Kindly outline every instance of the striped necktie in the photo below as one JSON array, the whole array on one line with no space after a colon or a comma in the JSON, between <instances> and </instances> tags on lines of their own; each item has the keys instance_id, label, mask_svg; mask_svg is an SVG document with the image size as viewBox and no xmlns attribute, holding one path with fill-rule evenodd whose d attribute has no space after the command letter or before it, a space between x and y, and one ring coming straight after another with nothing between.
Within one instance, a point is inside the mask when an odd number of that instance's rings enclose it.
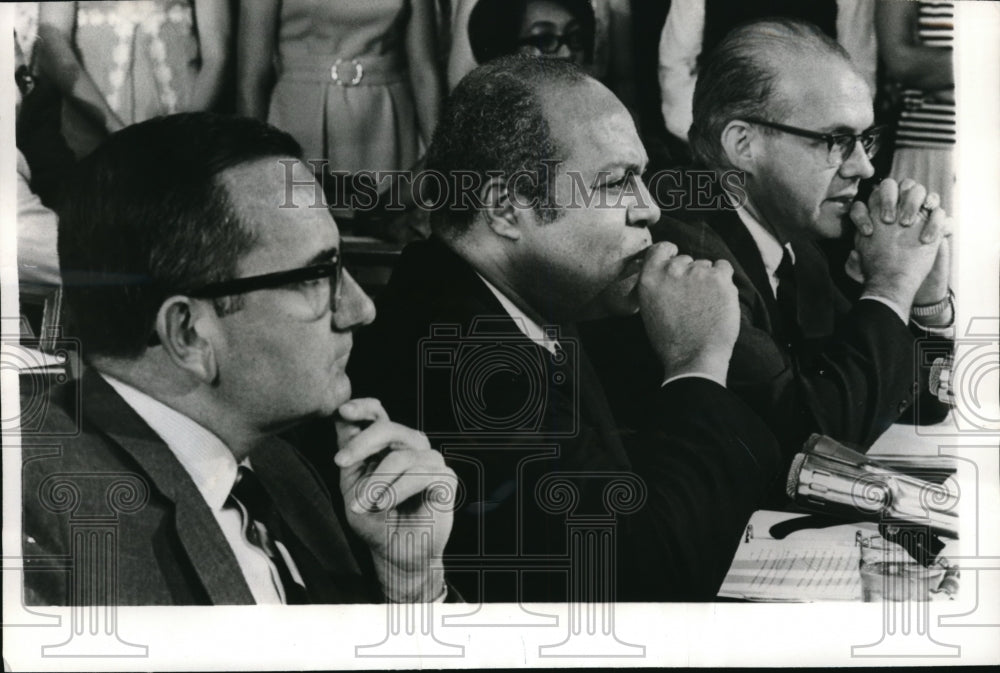
<instances>
[{"instance_id":1,"label":"striped necktie","mask_svg":"<svg viewBox=\"0 0 1000 673\"><path fill-rule=\"evenodd\" d=\"M243 522L243 533L246 540L252 545L263 551L277 572L287 604L303 604L308 602L305 588L295 580L279 544L283 547L282 537L285 532L282 520L272 500L254 472L250 468L240 465L238 469L237 477L229 497L230 502L240 511Z\"/></svg>"}]
</instances>

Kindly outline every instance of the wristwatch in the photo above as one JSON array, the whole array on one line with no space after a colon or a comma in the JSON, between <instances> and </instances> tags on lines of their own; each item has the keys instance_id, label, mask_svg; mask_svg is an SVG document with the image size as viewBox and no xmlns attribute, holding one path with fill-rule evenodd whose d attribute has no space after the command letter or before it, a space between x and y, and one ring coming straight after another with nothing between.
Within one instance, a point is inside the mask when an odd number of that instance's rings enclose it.
<instances>
[{"instance_id":1,"label":"wristwatch","mask_svg":"<svg viewBox=\"0 0 1000 673\"><path fill-rule=\"evenodd\" d=\"M911 316L922 318L933 317L939 315L949 306L953 306L954 293L950 288L948 293L944 298L937 302L929 305L913 305L911 308Z\"/></svg>"}]
</instances>

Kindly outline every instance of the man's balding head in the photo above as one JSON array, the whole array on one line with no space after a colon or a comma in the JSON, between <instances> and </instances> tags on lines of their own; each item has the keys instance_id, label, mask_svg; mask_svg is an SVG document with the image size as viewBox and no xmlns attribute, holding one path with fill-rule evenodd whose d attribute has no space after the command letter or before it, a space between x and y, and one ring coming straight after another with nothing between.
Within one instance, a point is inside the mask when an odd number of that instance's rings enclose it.
<instances>
[{"instance_id":1,"label":"man's balding head","mask_svg":"<svg viewBox=\"0 0 1000 673\"><path fill-rule=\"evenodd\" d=\"M541 59L522 56L510 56L493 61L474 70L461 81L447 101L428 152L427 168L444 176L450 188L455 189L459 173L473 174L478 189L498 174L505 179L520 173L532 177L516 181L521 202L540 204L543 219L555 217L555 213L547 208L553 177L544 162L559 161L565 157L550 131L543 105L541 91L548 93L590 81L590 77L571 63L557 59ZM476 214L475 205L458 202L448 209L433 212L431 222L436 232L446 236L458 235L470 227Z\"/></svg>"},{"instance_id":2,"label":"man's balding head","mask_svg":"<svg viewBox=\"0 0 1000 673\"><path fill-rule=\"evenodd\" d=\"M780 122L790 114L792 107L799 102L781 94L778 84L783 74L798 64L818 56L825 59L838 59L855 69L843 47L812 24L792 19L765 19L746 24L731 31L702 61L693 99L693 123L689 131L689 140L694 157L699 163L712 168L729 168L720 143L722 133L729 121L754 117Z\"/></svg>"}]
</instances>

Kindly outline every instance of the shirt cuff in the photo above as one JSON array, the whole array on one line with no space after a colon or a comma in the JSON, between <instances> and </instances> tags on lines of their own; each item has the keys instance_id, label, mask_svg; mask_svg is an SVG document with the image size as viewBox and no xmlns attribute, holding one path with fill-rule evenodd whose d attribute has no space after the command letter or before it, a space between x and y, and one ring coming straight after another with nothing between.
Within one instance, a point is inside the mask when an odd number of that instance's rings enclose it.
<instances>
[{"instance_id":1,"label":"shirt cuff","mask_svg":"<svg viewBox=\"0 0 1000 673\"><path fill-rule=\"evenodd\" d=\"M860 298L860 300L873 300L883 304L891 309L900 319L905 325L909 325L909 317L896 302L882 297L868 294L863 294Z\"/></svg>"},{"instance_id":2,"label":"shirt cuff","mask_svg":"<svg viewBox=\"0 0 1000 673\"><path fill-rule=\"evenodd\" d=\"M670 383L685 378L700 378L712 381L724 387L726 386L725 381L720 381L716 378L707 374L699 372L692 372L676 375L668 378L663 381L660 388L664 387Z\"/></svg>"},{"instance_id":3,"label":"shirt cuff","mask_svg":"<svg viewBox=\"0 0 1000 673\"><path fill-rule=\"evenodd\" d=\"M931 335L936 336L954 339L956 331L954 317L953 317L950 325L942 326L929 326L925 325L915 318L911 318L911 321L915 326Z\"/></svg>"}]
</instances>

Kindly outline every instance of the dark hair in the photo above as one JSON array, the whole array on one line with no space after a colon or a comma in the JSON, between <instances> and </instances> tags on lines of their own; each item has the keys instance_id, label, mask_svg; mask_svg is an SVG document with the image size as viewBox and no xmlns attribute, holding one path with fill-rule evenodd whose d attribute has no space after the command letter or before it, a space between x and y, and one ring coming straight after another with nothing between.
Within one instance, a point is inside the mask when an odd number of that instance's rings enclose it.
<instances>
[{"instance_id":1,"label":"dark hair","mask_svg":"<svg viewBox=\"0 0 1000 673\"><path fill-rule=\"evenodd\" d=\"M724 168L727 164L720 145L721 133L731 120L756 116L779 122L787 117L794 102L781 99L775 92L779 76L777 65L779 61L793 59L809 52L840 58L850 64L850 57L843 47L811 23L792 19L768 18L746 23L733 29L703 60L695 88L693 102L693 122L688 135L692 152L697 162L711 168Z\"/></svg>"},{"instance_id":2,"label":"dark hair","mask_svg":"<svg viewBox=\"0 0 1000 673\"><path fill-rule=\"evenodd\" d=\"M530 0L479 0L469 15L468 36L471 50L477 63L482 64L499 57L512 54L518 49L517 42L522 22ZM593 58L595 29L596 24L594 10L589 0L549 0L567 11L580 25L585 45L585 62L590 63Z\"/></svg>"},{"instance_id":3,"label":"dark hair","mask_svg":"<svg viewBox=\"0 0 1000 673\"><path fill-rule=\"evenodd\" d=\"M239 259L254 245L255 236L236 215L220 174L233 167L267 157L299 157L302 151L293 137L260 121L206 113L189 113L151 119L115 133L76 167L59 214L58 249L65 296L86 356L138 357L145 349L154 330L156 315L163 301L173 294L182 294L207 283L234 278Z\"/></svg>"},{"instance_id":4,"label":"dark hair","mask_svg":"<svg viewBox=\"0 0 1000 673\"><path fill-rule=\"evenodd\" d=\"M427 168L444 176L446 184L454 187L460 173L473 173L476 185L484 185L495 175L508 180L522 171L533 179L515 180L511 187L516 188L523 202L535 204L542 220L548 222L557 218L552 192L555 164L562 160L561 151L552 137L538 95L541 90L576 84L588 80L589 76L568 61L513 55L495 60L474 70L461 81L446 102L427 155ZM476 204L454 200L449 209L438 209L431 213L431 226L440 233L458 233L470 227L476 212Z\"/></svg>"}]
</instances>

